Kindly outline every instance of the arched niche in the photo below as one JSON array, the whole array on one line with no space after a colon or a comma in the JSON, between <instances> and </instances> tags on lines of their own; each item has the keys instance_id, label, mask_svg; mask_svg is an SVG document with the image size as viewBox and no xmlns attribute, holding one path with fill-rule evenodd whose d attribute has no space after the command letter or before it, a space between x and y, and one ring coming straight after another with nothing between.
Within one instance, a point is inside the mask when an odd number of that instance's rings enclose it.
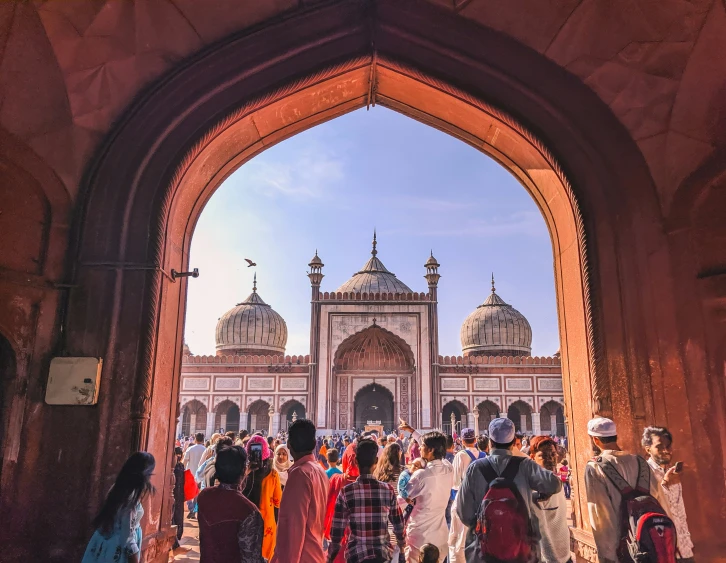
<instances>
[{"instance_id":1,"label":"arched niche","mask_svg":"<svg viewBox=\"0 0 726 563\"><path fill-rule=\"evenodd\" d=\"M445 433L452 434L455 432L460 435L462 428L467 427L467 419L468 409L465 404L458 400L452 400L443 405L441 419L442 428ZM453 413L455 422L453 427L451 417Z\"/></svg>"},{"instance_id":2,"label":"arched niche","mask_svg":"<svg viewBox=\"0 0 726 563\"><path fill-rule=\"evenodd\" d=\"M379 384L374 383L363 387L355 394L354 401L354 428L361 431L369 422L382 425L385 432L391 432L395 427L395 407L393 394L386 388Z\"/></svg>"},{"instance_id":3,"label":"arched niche","mask_svg":"<svg viewBox=\"0 0 726 563\"><path fill-rule=\"evenodd\" d=\"M507 417L515 423L515 428L517 432L528 433L533 433L532 415L533 409L526 401L519 400L510 404L507 411Z\"/></svg>"},{"instance_id":4,"label":"arched niche","mask_svg":"<svg viewBox=\"0 0 726 563\"><path fill-rule=\"evenodd\" d=\"M260 432L268 433L270 428L270 417L269 413L270 409L270 404L266 401L259 399L251 403L248 407L247 424L247 428L250 433Z\"/></svg>"},{"instance_id":5,"label":"arched niche","mask_svg":"<svg viewBox=\"0 0 726 563\"><path fill-rule=\"evenodd\" d=\"M500 416L500 409L497 404L490 400L486 400L476 405L479 413L479 424L481 429L486 429L492 420Z\"/></svg>"},{"instance_id":6,"label":"arched niche","mask_svg":"<svg viewBox=\"0 0 726 563\"><path fill-rule=\"evenodd\" d=\"M238 432L240 429L240 410L238 405L232 401L227 399L219 403L215 409L215 424L214 431L220 431L221 428L225 432L231 431Z\"/></svg>"},{"instance_id":7,"label":"arched niche","mask_svg":"<svg viewBox=\"0 0 726 563\"><path fill-rule=\"evenodd\" d=\"M280 408L281 425L280 429L286 431L295 420L307 418L307 411L304 405L299 400L287 400Z\"/></svg>"},{"instance_id":8,"label":"arched niche","mask_svg":"<svg viewBox=\"0 0 726 563\"><path fill-rule=\"evenodd\" d=\"M199 432L206 434L207 412L207 408L204 404L197 400L191 400L182 407L182 434L185 436L191 436ZM205 439L209 437L205 435Z\"/></svg>"},{"instance_id":9,"label":"arched niche","mask_svg":"<svg viewBox=\"0 0 726 563\"><path fill-rule=\"evenodd\" d=\"M541 406L539 415L540 417L540 430L542 434L546 434L565 437L566 433L564 413L564 406L560 403L556 401L548 401Z\"/></svg>"}]
</instances>

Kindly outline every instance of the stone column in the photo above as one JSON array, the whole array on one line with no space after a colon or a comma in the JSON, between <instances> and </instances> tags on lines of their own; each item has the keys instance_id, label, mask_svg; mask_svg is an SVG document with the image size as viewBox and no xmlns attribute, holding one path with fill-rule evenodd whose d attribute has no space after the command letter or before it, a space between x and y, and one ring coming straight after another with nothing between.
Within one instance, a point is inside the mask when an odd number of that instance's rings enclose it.
<instances>
[{"instance_id":1,"label":"stone column","mask_svg":"<svg viewBox=\"0 0 726 563\"><path fill-rule=\"evenodd\" d=\"M469 412L467 415L467 427L474 428L475 428L476 431L476 420L474 412Z\"/></svg>"},{"instance_id":2,"label":"stone column","mask_svg":"<svg viewBox=\"0 0 726 563\"><path fill-rule=\"evenodd\" d=\"M553 413L550 417L550 427L551 429L550 434L555 435L557 435L557 416Z\"/></svg>"},{"instance_id":3,"label":"stone column","mask_svg":"<svg viewBox=\"0 0 726 563\"><path fill-rule=\"evenodd\" d=\"M520 414L520 423L521 433L525 433L529 430L527 426L527 419L526 415L522 414L521 416Z\"/></svg>"},{"instance_id":4,"label":"stone column","mask_svg":"<svg viewBox=\"0 0 726 563\"><path fill-rule=\"evenodd\" d=\"M269 422L268 435L274 435L273 432L275 416L274 410L272 406L270 406L268 410Z\"/></svg>"},{"instance_id":5,"label":"stone column","mask_svg":"<svg viewBox=\"0 0 726 563\"><path fill-rule=\"evenodd\" d=\"M178 420L175 437L177 437L181 434L182 430L183 418L183 411L179 416Z\"/></svg>"},{"instance_id":6,"label":"stone column","mask_svg":"<svg viewBox=\"0 0 726 563\"><path fill-rule=\"evenodd\" d=\"M248 413L240 410L240 422L239 427L240 431L245 430L249 431L248 424Z\"/></svg>"},{"instance_id":7,"label":"stone column","mask_svg":"<svg viewBox=\"0 0 726 563\"><path fill-rule=\"evenodd\" d=\"M279 413L274 413L271 417L271 435L277 435L277 434L280 430L281 418L281 414Z\"/></svg>"},{"instance_id":8,"label":"stone column","mask_svg":"<svg viewBox=\"0 0 726 563\"><path fill-rule=\"evenodd\" d=\"M194 435L196 432L196 424L197 414L193 412L190 416L190 435Z\"/></svg>"},{"instance_id":9,"label":"stone column","mask_svg":"<svg viewBox=\"0 0 726 563\"><path fill-rule=\"evenodd\" d=\"M220 424L220 428L224 430L226 433L227 427L226 429L227 423L227 414L222 414L221 417Z\"/></svg>"},{"instance_id":10,"label":"stone column","mask_svg":"<svg viewBox=\"0 0 726 563\"><path fill-rule=\"evenodd\" d=\"M533 412L531 416L532 420L532 433L535 435L541 435L541 431L540 412Z\"/></svg>"},{"instance_id":11,"label":"stone column","mask_svg":"<svg viewBox=\"0 0 726 563\"><path fill-rule=\"evenodd\" d=\"M208 412L207 417L205 433L205 439L209 439L215 431L214 426L216 418L216 412Z\"/></svg>"},{"instance_id":12,"label":"stone column","mask_svg":"<svg viewBox=\"0 0 726 563\"><path fill-rule=\"evenodd\" d=\"M475 433L477 437L480 435L479 424L479 418L480 414L478 410L479 409L475 409L472 414L474 422L474 426Z\"/></svg>"}]
</instances>

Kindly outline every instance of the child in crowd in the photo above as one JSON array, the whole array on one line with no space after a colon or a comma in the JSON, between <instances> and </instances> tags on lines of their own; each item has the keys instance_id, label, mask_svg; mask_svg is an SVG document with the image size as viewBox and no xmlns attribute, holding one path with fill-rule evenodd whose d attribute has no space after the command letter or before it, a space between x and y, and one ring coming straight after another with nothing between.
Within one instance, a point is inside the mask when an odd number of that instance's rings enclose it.
<instances>
[{"instance_id":1,"label":"child in crowd","mask_svg":"<svg viewBox=\"0 0 726 563\"><path fill-rule=\"evenodd\" d=\"M427 463L425 459L419 457L413 460L410 466L405 466L402 471L399 477L398 483L399 499L401 499L406 503L405 505L399 500L399 505L405 506L403 515L405 523L413 510L414 505L413 501L408 499L406 491L407 485L414 473L417 471L425 468Z\"/></svg>"},{"instance_id":2,"label":"child in crowd","mask_svg":"<svg viewBox=\"0 0 726 563\"><path fill-rule=\"evenodd\" d=\"M338 467L339 459L339 452L336 448L328 449L326 455L329 467L325 472L329 479L336 474L342 474L342 471Z\"/></svg>"},{"instance_id":3,"label":"child in crowd","mask_svg":"<svg viewBox=\"0 0 726 563\"><path fill-rule=\"evenodd\" d=\"M438 547L430 543L428 543L423 545L420 551L419 558L419 563L437 563L439 559L439 551Z\"/></svg>"}]
</instances>

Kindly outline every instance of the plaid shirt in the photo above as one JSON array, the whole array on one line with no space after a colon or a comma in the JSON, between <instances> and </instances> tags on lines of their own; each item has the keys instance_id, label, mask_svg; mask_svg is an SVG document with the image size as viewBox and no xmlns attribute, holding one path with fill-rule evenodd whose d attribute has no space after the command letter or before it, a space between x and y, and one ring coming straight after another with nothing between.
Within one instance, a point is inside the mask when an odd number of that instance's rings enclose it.
<instances>
[{"instance_id":1,"label":"plaid shirt","mask_svg":"<svg viewBox=\"0 0 726 563\"><path fill-rule=\"evenodd\" d=\"M388 530L388 522L390 521L401 549L400 562L405 562L403 551L405 544L403 516L397 502L394 490L390 484L379 482L369 474L359 476L357 481L344 487L337 498L330 535L331 543L328 554L328 562L333 562L339 551L347 527L350 529L345 555L347 563L360 563L367 559L378 559L390 560L392 556L391 541Z\"/></svg>"}]
</instances>

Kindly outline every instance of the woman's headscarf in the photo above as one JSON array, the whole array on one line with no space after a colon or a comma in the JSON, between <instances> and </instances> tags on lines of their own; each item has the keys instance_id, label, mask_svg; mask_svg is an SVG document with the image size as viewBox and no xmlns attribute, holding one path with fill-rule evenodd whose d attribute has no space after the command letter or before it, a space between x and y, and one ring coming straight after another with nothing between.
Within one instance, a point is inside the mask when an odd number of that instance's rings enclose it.
<instances>
[{"instance_id":1,"label":"woman's headscarf","mask_svg":"<svg viewBox=\"0 0 726 563\"><path fill-rule=\"evenodd\" d=\"M272 454L268 444L264 437L255 435L250 438L246 444L246 450L249 458L251 444L262 444L262 462L270 458Z\"/></svg>"},{"instance_id":2,"label":"woman's headscarf","mask_svg":"<svg viewBox=\"0 0 726 563\"><path fill-rule=\"evenodd\" d=\"M288 449L285 444L281 444L275 449L274 454L274 469L279 473L280 477L281 486L285 486L288 476L288 469L292 466L291 455ZM287 452L287 461L283 463L278 463L277 456L278 452L283 450Z\"/></svg>"}]
</instances>

